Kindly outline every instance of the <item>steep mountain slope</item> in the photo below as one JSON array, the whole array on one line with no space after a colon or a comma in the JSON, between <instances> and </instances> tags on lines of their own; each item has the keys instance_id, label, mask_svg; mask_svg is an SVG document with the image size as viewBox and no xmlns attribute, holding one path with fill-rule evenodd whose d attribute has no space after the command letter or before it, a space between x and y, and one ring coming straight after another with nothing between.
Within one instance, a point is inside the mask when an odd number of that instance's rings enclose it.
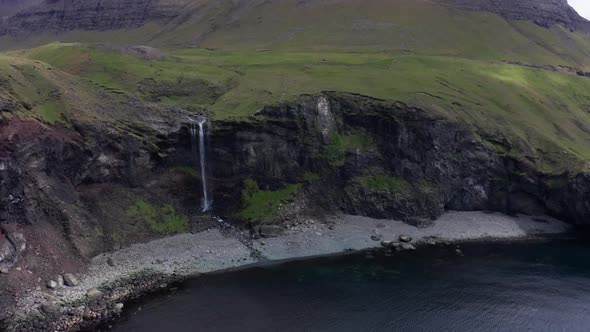
<instances>
[{"instance_id":1,"label":"steep mountain slope","mask_svg":"<svg viewBox=\"0 0 590 332\"><path fill-rule=\"evenodd\" d=\"M589 68L589 40L584 35L586 21L573 12L564 0L543 1L544 7L535 8L522 1L514 7L509 1L490 0L475 2L468 11L457 9L465 7L465 2L446 0L438 2L405 0L371 0L297 1L293 0L269 1L212 1L208 0L192 1L102 1L100 6L94 6L92 1L65 2L61 0L35 6L6 19L0 44L4 48L30 46L56 41L144 44L167 48L190 47L257 50L264 49L347 49L353 51L390 51L398 53L407 53L449 55L556 65L568 65L583 68Z\"/></svg>"},{"instance_id":2,"label":"steep mountain slope","mask_svg":"<svg viewBox=\"0 0 590 332\"><path fill-rule=\"evenodd\" d=\"M42 25L46 31L61 32L80 29L89 30L105 30L121 28L135 28L147 22L166 18L181 17L185 20L190 17L202 17L215 15L215 12L223 12L230 21L225 25L230 25L253 12L269 7L276 9L283 7L292 13L313 9L319 11L338 9L358 5L349 0L334 0L330 1L312 0L295 2L285 1L255 1L165 0L137 0L115 1L111 0L93 1L58 0L51 1L33 0L24 1L2 0L0 6L3 16L12 16L8 21L11 25L6 32L10 34L23 34L40 32ZM528 20L545 27L561 24L572 30L588 31L588 22L582 18L567 4L567 0L547 0L543 1L529 0L514 2L507 0L432 0L433 3L451 7L496 13L507 19ZM388 7L385 1L369 1L359 8L364 11L368 7L375 6ZM269 19L260 14L260 21ZM87 17L94 17L94 22L89 21ZM419 1L426 4L431 1ZM400 6L396 8L403 10Z\"/></svg>"}]
</instances>

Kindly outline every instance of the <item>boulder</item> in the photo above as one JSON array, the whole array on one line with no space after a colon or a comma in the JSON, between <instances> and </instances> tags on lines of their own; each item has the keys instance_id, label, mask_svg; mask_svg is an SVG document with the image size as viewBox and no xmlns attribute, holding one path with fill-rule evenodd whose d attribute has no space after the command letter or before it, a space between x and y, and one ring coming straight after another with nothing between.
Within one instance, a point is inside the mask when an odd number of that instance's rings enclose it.
<instances>
[{"instance_id":1,"label":"boulder","mask_svg":"<svg viewBox=\"0 0 590 332\"><path fill-rule=\"evenodd\" d=\"M427 236L422 239L422 242L429 245L437 245L439 240L440 239L436 236Z\"/></svg>"},{"instance_id":2,"label":"boulder","mask_svg":"<svg viewBox=\"0 0 590 332\"><path fill-rule=\"evenodd\" d=\"M435 245L437 244L436 240L432 239L426 239L425 238L424 243L430 245Z\"/></svg>"},{"instance_id":3,"label":"boulder","mask_svg":"<svg viewBox=\"0 0 590 332\"><path fill-rule=\"evenodd\" d=\"M58 287L58 283L57 282L53 280L49 280L46 285L47 287L48 288L53 290L57 288Z\"/></svg>"},{"instance_id":4,"label":"boulder","mask_svg":"<svg viewBox=\"0 0 590 332\"><path fill-rule=\"evenodd\" d=\"M412 237L405 235L400 235L399 240L404 243L409 243L413 240Z\"/></svg>"},{"instance_id":5,"label":"boulder","mask_svg":"<svg viewBox=\"0 0 590 332\"><path fill-rule=\"evenodd\" d=\"M381 245L385 248L390 248L392 247L394 242L392 241L385 240L381 242Z\"/></svg>"},{"instance_id":6,"label":"boulder","mask_svg":"<svg viewBox=\"0 0 590 332\"><path fill-rule=\"evenodd\" d=\"M50 303L45 303L41 305L40 309L43 313L52 315L58 313L60 309L60 307L57 303L49 302Z\"/></svg>"},{"instance_id":7,"label":"boulder","mask_svg":"<svg viewBox=\"0 0 590 332\"><path fill-rule=\"evenodd\" d=\"M58 275L57 278L56 277L58 287L64 287L65 283L64 285L64 279L62 275Z\"/></svg>"},{"instance_id":8,"label":"boulder","mask_svg":"<svg viewBox=\"0 0 590 332\"><path fill-rule=\"evenodd\" d=\"M117 303L113 306L113 310L116 312L121 312L123 310L124 306L124 304L122 303Z\"/></svg>"},{"instance_id":9,"label":"boulder","mask_svg":"<svg viewBox=\"0 0 590 332\"><path fill-rule=\"evenodd\" d=\"M63 275L64 283L66 286L73 287L77 286L79 283L78 279L72 274L71 273L67 273Z\"/></svg>"},{"instance_id":10,"label":"boulder","mask_svg":"<svg viewBox=\"0 0 590 332\"><path fill-rule=\"evenodd\" d=\"M102 296L103 293L99 290L95 288L92 288L87 291L86 296L91 299L97 298L101 296Z\"/></svg>"},{"instance_id":11,"label":"boulder","mask_svg":"<svg viewBox=\"0 0 590 332\"><path fill-rule=\"evenodd\" d=\"M17 257L17 253L15 248L9 240L5 236L4 238L0 237L0 273L8 273L9 269L13 266L16 261Z\"/></svg>"},{"instance_id":12,"label":"boulder","mask_svg":"<svg viewBox=\"0 0 590 332\"><path fill-rule=\"evenodd\" d=\"M18 232L15 232L7 234L7 238L10 243L14 246L17 252L17 254L19 254L26 250L26 240L24 234Z\"/></svg>"},{"instance_id":13,"label":"boulder","mask_svg":"<svg viewBox=\"0 0 590 332\"><path fill-rule=\"evenodd\" d=\"M7 238L1 238L0 236L0 263L6 263L13 260L16 255L16 251L13 245L9 242Z\"/></svg>"},{"instance_id":14,"label":"boulder","mask_svg":"<svg viewBox=\"0 0 590 332\"><path fill-rule=\"evenodd\" d=\"M374 241L381 241L382 237L382 235L379 231L375 229L374 231L373 229L373 234L371 235L371 239Z\"/></svg>"},{"instance_id":15,"label":"boulder","mask_svg":"<svg viewBox=\"0 0 590 332\"><path fill-rule=\"evenodd\" d=\"M407 243L402 243L401 245L401 249L405 251L412 251L416 250L416 247L414 245Z\"/></svg>"}]
</instances>

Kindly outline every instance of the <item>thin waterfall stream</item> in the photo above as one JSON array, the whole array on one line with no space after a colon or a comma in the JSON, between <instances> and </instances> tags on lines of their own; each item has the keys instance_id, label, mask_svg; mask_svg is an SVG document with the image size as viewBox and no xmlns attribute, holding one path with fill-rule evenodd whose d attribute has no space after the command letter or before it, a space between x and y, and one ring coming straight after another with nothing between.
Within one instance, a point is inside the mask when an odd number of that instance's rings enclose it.
<instances>
[{"instance_id":1,"label":"thin waterfall stream","mask_svg":"<svg viewBox=\"0 0 590 332\"><path fill-rule=\"evenodd\" d=\"M206 171L206 149L204 129L204 124L206 123L206 119L200 119L197 123L193 122L191 124L191 141L193 149L193 154L196 160L197 150L197 135L198 137L198 149L199 154L198 161L200 169L202 182L202 192L203 196L202 209L203 212L209 211L211 207L211 204L209 199L207 182Z\"/></svg>"}]
</instances>

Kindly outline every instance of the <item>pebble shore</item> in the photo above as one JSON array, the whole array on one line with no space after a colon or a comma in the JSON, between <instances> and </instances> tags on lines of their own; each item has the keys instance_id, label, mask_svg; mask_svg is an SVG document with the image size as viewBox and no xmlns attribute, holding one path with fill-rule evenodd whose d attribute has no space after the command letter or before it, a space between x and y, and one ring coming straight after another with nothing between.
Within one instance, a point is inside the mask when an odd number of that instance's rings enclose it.
<instances>
[{"instance_id":1,"label":"pebble shore","mask_svg":"<svg viewBox=\"0 0 590 332\"><path fill-rule=\"evenodd\" d=\"M498 213L472 212L448 212L426 228L418 228L399 221L373 219L365 217L342 215L323 222L308 220L288 226L282 235L272 238L250 239L246 231L225 226L193 234L182 234L143 244L137 244L112 253L102 254L93 259L88 270L78 277L80 283L74 287L61 287L54 290L38 290L21 299L15 311L17 315L8 330L21 331L67 331L72 329L85 328L110 319L124 310L124 303L141 295L167 287L170 283L206 273L254 265L376 248L395 243L403 235L412 238L412 246L406 244L403 248L443 242L495 239L524 239L538 236L562 234L569 230L570 226L558 220L548 217L509 216ZM90 290L93 295L88 296Z\"/></svg>"}]
</instances>

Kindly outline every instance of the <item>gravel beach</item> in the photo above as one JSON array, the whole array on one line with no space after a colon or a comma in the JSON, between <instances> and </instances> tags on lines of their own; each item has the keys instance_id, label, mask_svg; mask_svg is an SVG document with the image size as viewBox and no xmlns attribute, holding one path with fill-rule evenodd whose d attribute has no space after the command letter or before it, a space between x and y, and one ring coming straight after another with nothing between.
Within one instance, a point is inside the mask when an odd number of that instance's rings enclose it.
<instances>
[{"instance_id":1,"label":"gravel beach","mask_svg":"<svg viewBox=\"0 0 590 332\"><path fill-rule=\"evenodd\" d=\"M79 277L80 283L74 287L64 287L54 290L37 290L20 300L17 310L22 318L37 312L44 303L57 300L64 305L61 313L68 313L67 303L74 303L86 297L88 290L126 278L142 271L148 270L159 275L170 276L167 280L174 281L200 274L256 264L332 254L381 247L383 241L397 241L401 235L410 236L414 245L428 244L434 241L443 242L484 239L520 239L567 232L571 226L550 217L509 216L498 213L469 212L448 212L427 228L418 228L399 221L373 219L365 217L343 215L335 217L325 223L310 220L295 226L287 228L283 234L277 237L251 240L245 231L226 226L193 234L177 235L143 244L139 244L111 253L99 255L93 259L87 272Z\"/></svg>"}]
</instances>

